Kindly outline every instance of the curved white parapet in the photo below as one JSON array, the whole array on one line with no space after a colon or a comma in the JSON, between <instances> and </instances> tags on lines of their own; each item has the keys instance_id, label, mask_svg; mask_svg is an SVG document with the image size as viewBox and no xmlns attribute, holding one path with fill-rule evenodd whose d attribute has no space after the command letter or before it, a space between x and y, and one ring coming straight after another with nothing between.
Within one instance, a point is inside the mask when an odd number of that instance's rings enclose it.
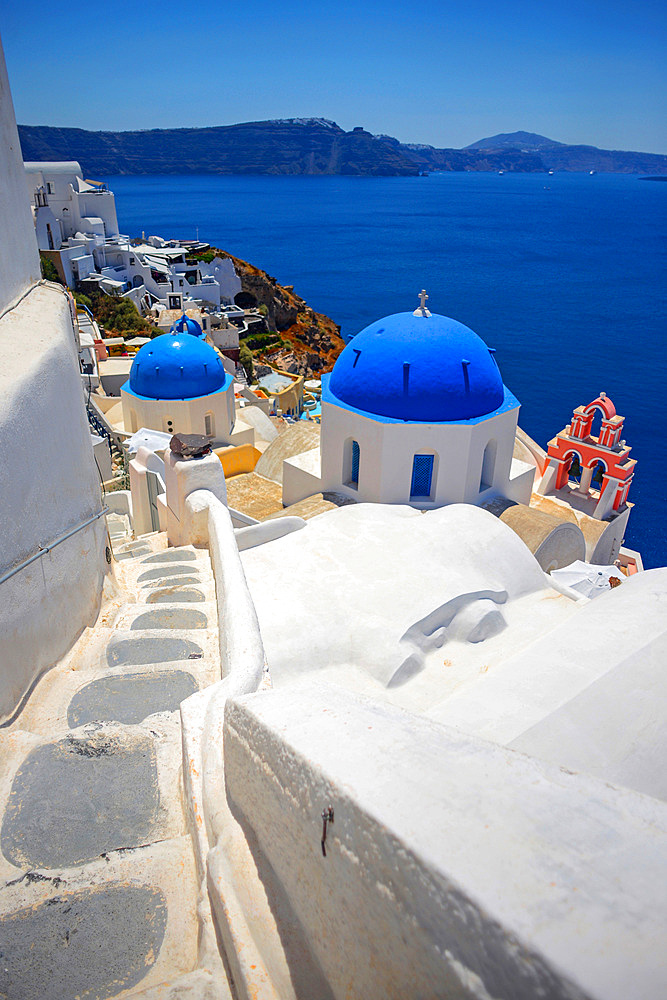
<instances>
[{"instance_id":1,"label":"curved white parapet","mask_svg":"<svg viewBox=\"0 0 667 1000\"><path fill-rule=\"evenodd\" d=\"M217 888L209 894L235 979L242 983L247 963L259 970L261 962L249 931L244 935L241 929L245 925L242 906L223 892L224 871L231 861L228 851L237 839L237 825L230 813L224 792L223 725L226 700L230 697L257 691L264 677L265 655L255 608L247 586L230 513L226 506L208 490L198 490L188 496L185 505L187 517L200 539L207 540L216 583L222 678L220 683L187 699L181 707L186 783L191 802L192 829L203 893L207 880L215 882ZM278 998L270 991L253 994L257 998ZM244 940L236 939L239 932Z\"/></svg>"},{"instance_id":2,"label":"curved white parapet","mask_svg":"<svg viewBox=\"0 0 667 1000\"><path fill-rule=\"evenodd\" d=\"M277 539L305 527L307 522L303 518L296 516L286 516L239 528L235 532L239 552Z\"/></svg>"},{"instance_id":3,"label":"curved white parapet","mask_svg":"<svg viewBox=\"0 0 667 1000\"><path fill-rule=\"evenodd\" d=\"M221 674L227 681L228 694L244 694L257 690L262 679L265 657L255 606L250 595L240 559L235 533L229 509L210 490L197 490L187 496L184 507L188 522L196 526L198 536L205 528L216 586L220 636ZM252 530L257 526L243 530Z\"/></svg>"}]
</instances>

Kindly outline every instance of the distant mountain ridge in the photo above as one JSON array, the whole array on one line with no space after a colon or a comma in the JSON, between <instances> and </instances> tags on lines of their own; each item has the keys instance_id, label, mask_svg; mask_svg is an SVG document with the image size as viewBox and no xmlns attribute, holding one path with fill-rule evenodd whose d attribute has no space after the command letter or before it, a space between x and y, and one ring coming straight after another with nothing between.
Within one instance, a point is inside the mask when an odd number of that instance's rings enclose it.
<instances>
[{"instance_id":1,"label":"distant mountain ridge","mask_svg":"<svg viewBox=\"0 0 667 1000\"><path fill-rule=\"evenodd\" d=\"M572 146L529 132L506 133L483 139L462 149L437 148L426 144L405 144L388 135L374 135L359 126L348 132L331 120L320 118L291 118L203 128L161 129L119 132L18 125L24 161L79 160L85 175L210 173L217 174L410 176L433 171L479 171L544 172L550 170L640 173L651 175L667 173L667 155L608 150L588 146Z\"/></svg>"},{"instance_id":2,"label":"distant mountain ridge","mask_svg":"<svg viewBox=\"0 0 667 1000\"><path fill-rule=\"evenodd\" d=\"M495 136L479 140L465 147L467 149L478 149L495 150L513 148L532 152L567 145L537 134L523 131L518 131L511 133L502 133Z\"/></svg>"}]
</instances>

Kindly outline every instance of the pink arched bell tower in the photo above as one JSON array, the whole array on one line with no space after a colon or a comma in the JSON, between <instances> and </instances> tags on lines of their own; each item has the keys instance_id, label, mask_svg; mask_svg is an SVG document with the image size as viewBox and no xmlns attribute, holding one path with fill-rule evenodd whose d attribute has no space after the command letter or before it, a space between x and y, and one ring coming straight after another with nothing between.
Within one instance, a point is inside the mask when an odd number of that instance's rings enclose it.
<instances>
[{"instance_id":1,"label":"pink arched bell tower","mask_svg":"<svg viewBox=\"0 0 667 1000\"><path fill-rule=\"evenodd\" d=\"M625 508L636 462L628 456L631 450L621 438L624 418L617 414L613 402L603 392L587 406L579 406L574 410L571 423L548 443L549 464L553 477L553 489L557 492L568 488L589 499L593 508L591 512L596 519L604 519L614 512L619 513ZM592 436L592 426L596 411L601 411L602 418L599 437ZM575 469L580 478L578 484L570 475Z\"/></svg>"}]
</instances>

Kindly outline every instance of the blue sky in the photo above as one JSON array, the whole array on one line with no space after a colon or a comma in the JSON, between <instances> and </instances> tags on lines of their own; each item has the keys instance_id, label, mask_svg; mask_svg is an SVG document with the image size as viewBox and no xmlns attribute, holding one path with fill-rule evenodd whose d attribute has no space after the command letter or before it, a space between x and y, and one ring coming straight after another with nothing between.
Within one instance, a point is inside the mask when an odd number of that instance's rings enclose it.
<instances>
[{"instance_id":1,"label":"blue sky","mask_svg":"<svg viewBox=\"0 0 667 1000\"><path fill-rule=\"evenodd\" d=\"M0 13L0 25L18 122L105 130L215 125L270 118L319 116L333 119L346 129L359 125L409 141L457 147L496 133L524 129L566 142L667 153L666 65L667 5L663 2L504 0L347 2L329 3L263 0L189 4L172 0L71 5L54 0L23 0Z\"/></svg>"}]
</instances>

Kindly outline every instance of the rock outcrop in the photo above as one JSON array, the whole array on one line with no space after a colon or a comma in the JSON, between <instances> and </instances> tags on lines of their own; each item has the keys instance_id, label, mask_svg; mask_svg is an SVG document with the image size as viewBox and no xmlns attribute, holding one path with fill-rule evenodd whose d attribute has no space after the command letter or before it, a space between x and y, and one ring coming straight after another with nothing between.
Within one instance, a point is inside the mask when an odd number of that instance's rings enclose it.
<instances>
[{"instance_id":1,"label":"rock outcrop","mask_svg":"<svg viewBox=\"0 0 667 1000\"><path fill-rule=\"evenodd\" d=\"M274 355L280 349L282 356L281 367L306 376L317 375L330 370L346 344L340 336L340 327L328 317L313 310L294 290L292 285L282 286L267 272L220 249L216 249L214 253L231 259L242 284L242 290L237 296L237 303L245 308L258 308L264 315L264 324L253 324L247 340L258 358ZM279 335L272 341L270 337L263 345L261 333L267 334L273 332Z\"/></svg>"}]
</instances>

